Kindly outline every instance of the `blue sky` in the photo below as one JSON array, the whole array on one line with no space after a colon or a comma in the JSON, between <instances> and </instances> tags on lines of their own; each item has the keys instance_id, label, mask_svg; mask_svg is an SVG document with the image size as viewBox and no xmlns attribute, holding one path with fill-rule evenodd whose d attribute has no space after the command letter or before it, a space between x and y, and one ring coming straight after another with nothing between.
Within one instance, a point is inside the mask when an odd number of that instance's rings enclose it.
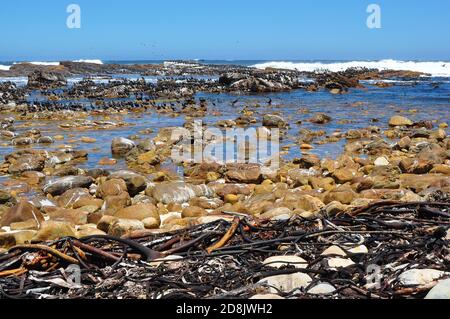
<instances>
[{"instance_id":1,"label":"blue sky","mask_svg":"<svg viewBox=\"0 0 450 319\"><path fill-rule=\"evenodd\" d=\"M225 1L207 0L70 0L2 1L0 12L0 61L23 60L55 60L84 58L115 59L252 59L275 60L298 59L381 59L385 58L435 60L450 60L450 0L297 0L229 0ZM366 25L366 7L372 3L380 4L382 12L382 29L369 29ZM80 5L82 29L67 29L66 24L66 8L71 2Z\"/></svg>"}]
</instances>

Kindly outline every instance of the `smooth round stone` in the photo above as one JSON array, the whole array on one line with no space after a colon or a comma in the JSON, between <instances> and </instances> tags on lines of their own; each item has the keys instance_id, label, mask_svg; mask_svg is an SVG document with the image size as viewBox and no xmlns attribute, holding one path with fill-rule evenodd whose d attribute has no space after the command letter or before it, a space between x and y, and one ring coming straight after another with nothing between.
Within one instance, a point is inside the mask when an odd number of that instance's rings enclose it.
<instances>
[{"instance_id":1,"label":"smooth round stone","mask_svg":"<svg viewBox=\"0 0 450 319\"><path fill-rule=\"evenodd\" d=\"M259 281L258 284L272 286L269 289L270 293L278 293L277 289L283 292L290 292L296 289L306 288L312 281L311 277L309 275L301 273L293 273L295 274L279 275L273 276L265 278ZM276 289L272 287L278 288Z\"/></svg>"},{"instance_id":2,"label":"smooth round stone","mask_svg":"<svg viewBox=\"0 0 450 319\"><path fill-rule=\"evenodd\" d=\"M337 258L332 258L328 259L328 266L332 268L345 268L354 265L354 263L351 259L343 258L335 257Z\"/></svg>"},{"instance_id":3,"label":"smooth round stone","mask_svg":"<svg viewBox=\"0 0 450 319\"><path fill-rule=\"evenodd\" d=\"M374 162L374 165L377 166L388 166L390 164L388 160L387 161L386 157L381 157L377 158Z\"/></svg>"},{"instance_id":4,"label":"smooth round stone","mask_svg":"<svg viewBox=\"0 0 450 319\"><path fill-rule=\"evenodd\" d=\"M346 251L350 252L348 253L357 254L368 254L368 249L365 245L361 245L356 247L355 247Z\"/></svg>"},{"instance_id":5,"label":"smooth round stone","mask_svg":"<svg viewBox=\"0 0 450 319\"><path fill-rule=\"evenodd\" d=\"M338 246L334 246L336 245L332 246L331 246L324 251L323 251L321 255L324 256L340 256L344 257L347 256L347 253L342 249Z\"/></svg>"},{"instance_id":6,"label":"smooth round stone","mask_svg":"<svg viewBox=\"0 0 450 319\"><path fill-rule=\"evenodd\" d=\"M433 288L431 290L424 299L446 299L446 300L450 299L450 279L446 279L441 281Z\"/></svg>"},{"instance_id":7,"label":"smooth round stone","mask_svg":"<svg viewBox=\"0 0 450 319\"><path fill-rule=\"evenodd\" d=\"M336 291L335 287L327 283L321 283L308 290L308 294L320 295L321 294L330 294L335 292Z\"/></svg>"},{"instance_id":8,"label":"smooth round stone","mask_svg":"<svg viewBox=\"0 0 450 319\"><path fill-rule=\"evenodd\" d=\"M302 269L306 269L308 266L308 262L302 258L298 256L290 255L292 256L273 256L268 258L264 260L263 264L269 267L278 268L280 268L284 266L293 266L296 268Z\"/></svg>"}]
</instances>

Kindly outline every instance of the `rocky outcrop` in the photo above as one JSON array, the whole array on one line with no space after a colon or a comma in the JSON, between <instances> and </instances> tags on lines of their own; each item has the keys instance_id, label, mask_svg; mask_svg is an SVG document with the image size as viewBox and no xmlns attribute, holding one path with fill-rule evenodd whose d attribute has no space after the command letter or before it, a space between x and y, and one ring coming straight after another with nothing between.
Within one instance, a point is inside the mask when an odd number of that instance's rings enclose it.
<instances>
[{"instance_id":1,"label":"rocky outcrop","mask_svg":"<svg viewBox=\"0 0 450 319\"><path fill-rule=\"evenodd\" d=\"M28 76L28 87L34 89L45 89L62 87L67 85L67 81L65 77L62 73L52 72L44 70L36 70Z\"/></svg>"}]
</instances>

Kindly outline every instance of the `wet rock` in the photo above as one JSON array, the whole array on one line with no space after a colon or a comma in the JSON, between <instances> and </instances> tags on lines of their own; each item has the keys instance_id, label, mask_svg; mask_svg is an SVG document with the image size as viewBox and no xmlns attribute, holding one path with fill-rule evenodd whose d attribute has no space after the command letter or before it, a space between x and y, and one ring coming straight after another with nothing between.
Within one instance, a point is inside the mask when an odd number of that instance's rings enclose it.
<instances>
[{"instance_id":1,"label":"wet rock","mask_svg":"<svg viewBox=\"0 0 450 319\"><path fill-rule=\"evenodd\" d=\"M90 195L88 190L84 188L75 188L68 190L65 192L60 196L59 196L57 200L58 206L66 208L72 208L74 207L77 208L82 206L75 207L78 203L80 201L86 198L87 199L93 199ZM86 205L81 205L84 206Z\"/></svg>"},{"instance_id":2,"label":"wet rock","mask_svg":"<svg viewBox=\"0 0 450 319\"><path fill-rule=\"evenodd\" d=\"M132 141L128 139L120 137L121 138L115 138L112 140L111 149L113 155L117 155L121 156L125 155L129 152L136 147L136 144Z\"/></svg>"},{"instance_id":3,"label":"wet rock","mask_svg":"<svg viewBox=\"0 0 450 319\"><path fill-rule=\"evenodd\" d=\"M134 196L145 190L147 186L147 182L144 176L141 175L131 171L124 170L120 170L112 173L108 176L108 179L121 179L125 181L127 188L128 193L132 196Z\"/></svg>"},{"instance_id":4,"label":"wet rock","mask_svg":"<svg viewBox=\"0 0 450 319\"><path fill-rule=\"evenodd\" d=\"M88 188L94 181L92 177L86 176L68 176L66 177L53 179L49 181L44 185L43 190L44 193L54 195L61 195L66 191L72 188Z\"/></svg>"},{"instance_id":5,"label":"wet rock","mask_svg":"<svg viewBox=\"0 0 450 319\"><path fill-rule=\"evenodd\" d=\"M41 226L39 230L33 238L32 241L34 242L38 242L54 240L65 237L76 237L76 231L71 223L58 221L44 221Z\"/></svg>"},{"instance_id":6,"label":"wet rock","mask_svg":"<svg viewBox=\"0 0 450 319\"><path fill-rule=\"evenodd\" d=\"M161 158L158 153L154 150L140 154L137 158L137 164L140 165L147 163L150 165L154 165L153 166L161 163Z\"/></svg>"},{"instance_id":7,"label":"wet rock","mask_svg":"<svg viewBox=\"0 0 450 319\"><path fill-rule=\"evenodd\" d=\"M332 120L331 117L326 114L322 113L317 113L310 119L310 123L311 122L315 124L326 124L330 122Z\"/></svg>"},{"instance_id":8,"label":"wet rock","mask_svg":"<svg viewBox=\"0 0 450 319\"><path fill-rule=\"evenodd\" d=\"M282 275L278 275L265 278L259 281L258 284L270 286L269 291L272 293L276 293L279 291L287 293L287 292L291 292L296 289L300 290L307 287L312 281L311 277L309 275L301 273L293 273L295 274Z\"/></svg>"},{"instance_id":9,"label":"wet rock","mask_svg":"<svg viewBox=\"0 0 450 319\"><path fill-rule=\"evenodd\" d=\"M113 222L110 226L108 230L108 234L117 237L121 237L126 234L135 231L140 230L144 230L145 228L144 224L142 221L136 220L122 219L118 219Z\"/></svg>"},{"instance_id":10,"label":"wet rock","mask_svg":"<svg viewBox=\"0 0 450 319\"><path fill-rule=\"evenodd\" d=\"M290 256L275 256L267 258L263 261L263 265L274 268L281 268L287 266L293 267L295 268L306 269L308 266L308 262L299 256L292 255Z\"/></svg>"},{"instance_id":11,"label":"wet rock","mask_svg":"<svg viewBox=\"0 0 450 319\"><path fill-rule=\"evenodd\" d=\"M30 155L24 155L17 159L18 160L13 160L11 164L8 169L9 174L20 174L27 171L42 171L44 168L45 163L45 159L41 157Z\"/></svg>"},{"instance_id":12,"label":"wet rock","mask_svg":"<svg viewBox=\"0 0 450 319\"><path fill-rule=\"evenodd\" d=\"M153 197L159 202L166 204L173 203L186 203L191 199L195 197L203 197L201 196L209 197L213 197L213 191L206 185L197 185L187 184L183 182L163 182L150 189L146 191L147 194Z\"/></svg>"},{"instance_id":13,"label":"wet rock","mask_svg":"<svg viewBox=\"0 0 450 319\"><path fill-rule=\"evenodd\" d=\"M77 168L71 165L64 165L54 170L52 175L57 176L63 177L64 176L75 176L79 174L80 172Z\"/></svg>"},{"instance_id":14,"label":"wet rock","mask_svg":"<svg viewBox=\"0 0 450 319\"><path fill-rule=\"evenodd\" d=\"M400 116L393 116L389 121L389 125L392 126L411 126L414 124L410 119Z\"/></svg>"},{"instance_id":15,"label":"wet rock","mask_svg":"<svg viewBox=\"0 0 450 319\"><path fill-rule=\"evenodd\" d=\"M441 278L447 274L445 272L433 269L412 269L404 272L398 277L400 283L405 286L419 286L428 284L436 280Z\"/></svg>"},{"instance_id":16,"label":"wet rock","mask_svg":"<svg viewBox=\"0 0 450 319\"><path fill-rule=\"evenodd\" d=\"M263 118L263 122L262 125L266 127L274 127L283 128L287 126L288 124L281 116L275 115L266 114Z\"/></svg>"},{"instance_id":17,"label":"wet rock","mask_svg":"<svg viewBox=\"0 0 450 319\"><path fill-rule=\"evenodd\" d=\"M446 299L446 300L450 299L450 279L446 279L446 280L439 281L437 285L431 289L431 290L424 299Z\"/></svg>"},{"instance_id":18,"label":"wet rock","mask_svg":"<svg viewBox=\"0 0 450 319\"><path fill-rule=\"evenodd\" d=\"M43 136L37 139L37 141L38 144L50 144L54 143L54 141L52 137L48 136Z\"/></svg>"},{"instance_id":19,"label":"wet rock","mask_svg":"<svg viewBox=\"0 0 450 319\"><path fill-rule=\"evenodd\" d=\"M95 138L89 137L81 137L81 142L86 143L95 143L97 140Z\"/></svg>"},{"instance_id":20,"label":"wet rock","mask_svg":"<svg viewBox=\"0 0 450 319\"><path fill-rule=\"evenodd\" d=\"M12 223L23 222L31 219L36 221L37 224L41 224L44 220L44 217L40 211L32 204L25 200L21 200L19 203L9 209L6 213L1 216L0 223L0 227L8 226Z\"/></svg>"},{"instance_id":21,"label":"wet rock","mask_svg":"<svg viewBox=\"0 0 450 319\"><path fill-rule=\"evenodd\" d=\"M156 206L152 204L139 204L131 206L121 209L114 214L115 217L122 219L133 219L142 221L147 218L153 218L160 222L159 214Z\"/></svg>"}]
</instances>

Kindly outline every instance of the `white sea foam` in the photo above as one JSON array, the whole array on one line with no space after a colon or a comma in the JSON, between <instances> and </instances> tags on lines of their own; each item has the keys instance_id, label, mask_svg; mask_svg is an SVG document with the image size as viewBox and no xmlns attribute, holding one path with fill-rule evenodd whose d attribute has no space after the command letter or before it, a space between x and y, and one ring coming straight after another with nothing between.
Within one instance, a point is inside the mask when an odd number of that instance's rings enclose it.
<instances>
[{"instance_id":1,"label":"white sea foam","mask_svg":"<svg viewBox=\"0 0 450 319\"><path fill-rule=\"evenodd\" d=\"M74 60L73 62L85 63L100 64L104 64L102 63L104 62L99 59L78 59L80 60Z\"/></svg>"},{"instance_id":2,"label":"white sea foam","mask_svg":"<svg viewBox=\"0 0 450 319\"><path fill-rule=\"evenodd\" d=\"M11 67L11 66L4 65L0 65L0 70L4 71L8 71Z\"/></svg>"},{"instance_id":3,"label":"white sea foam","mask_svg":"<svg viewBox=\"0 0 450 319\"><path fill-rule=\"evenodd\" d=\"M59 62L48 62L36 61L33 61L29 62L17 62L13 64L25 63L29 63L35 65L52 66L56 66L60 64Z\"/></svg>"},{"instance_id":4,"label":"white sea foam","mask_svg":"<svg viewBox=\"0 0 450 319\"><path fill-rule=\"evenodd\" d=\"M343 71L349 68L369 68L383 70L398 70L413 71L425 73L438 77L450 77L450 62L420 62L410 61L388 60L381 60L379 61L355 61L331 63L317 62L296 62L276 61L258 64L251 66L260 69L271 68L275 68L295 70L309 72L320 72L326 70L334 72Z\"/></svg>"}]
</instances>

